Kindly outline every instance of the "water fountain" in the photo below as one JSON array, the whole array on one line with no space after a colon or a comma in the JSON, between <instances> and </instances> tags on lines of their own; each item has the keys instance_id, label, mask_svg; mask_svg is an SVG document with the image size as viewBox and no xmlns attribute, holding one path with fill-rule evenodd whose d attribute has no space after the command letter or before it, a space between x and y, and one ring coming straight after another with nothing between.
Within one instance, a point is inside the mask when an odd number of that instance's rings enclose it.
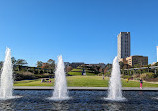
<instances>
[{"instance_id":1,"label":"water fountain","mask_svg":"<svg viewBox=\"0 0 158 111\"><path fill-rule=\"evenodd\" d=\"M3 64L1 76L0 83L0 99L8 99L15 98L12 96L13 82L13 74L12 70L13 68L11 58L11 50L8 48L6 48L5 56L5 60Z\"/></svg>"},{"instance_id":2,"label":"water fountain","mask_svg":"<svg viewBox=\"0 0 158 111\"><path fill-rule=\"evenodd\" d=\"M64 68L64 63L62 57L63 56L59 56L58 58L58 62L55 73L55 84L54 88L53 97L51 97L51 99L58 100L62 100L69 99L68 94L67 88L67 84Z\"/></svg>"},{"instance_id":3,"label":"water fountain","mask_svg":"<svg viewBox=\"0 0 158 111\"><path fill-rule=\"evenodd\" d=\"M126 99L122 96L122 87L120 75L120 66L118 61L118 57L115 57L113 61L113 64L111 76L109 83L108 96L106 99L108 100L117 101L122 101Z\"/></svg>"}]
</instances>

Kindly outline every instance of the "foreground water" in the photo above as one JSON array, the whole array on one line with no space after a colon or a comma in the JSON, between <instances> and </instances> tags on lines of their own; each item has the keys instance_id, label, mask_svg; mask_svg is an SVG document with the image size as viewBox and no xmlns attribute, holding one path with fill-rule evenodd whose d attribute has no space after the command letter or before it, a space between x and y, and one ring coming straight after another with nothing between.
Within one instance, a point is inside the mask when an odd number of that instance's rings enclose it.
<instances>
[{"instance_id":1,"label":"foreground water","mask_svg":"<svg viewBox=\"0 0 158 111\"><path fill-rule=\"evenodd\" d=\"M123 91L123 96L128 100L123 102L117 102L107 101L103 98L108 96L106 91L69 91L71 98L70 100L60 101L55 101L47 99L47 98L52 96L52 91L50 90L15 90L12 95L22 96L21 98L6 100L0 100L0 111L6 110L13 111L29 110L30 111L57 111L68 111L81 110L92 111L90 110L96 111L100 110L117 111L119 110L124 111L154 111L158 110L158 101L157 96L158 98L158 92L154 92L148 91L150 92L144 91Z\"/></svg>"}]
</instances>

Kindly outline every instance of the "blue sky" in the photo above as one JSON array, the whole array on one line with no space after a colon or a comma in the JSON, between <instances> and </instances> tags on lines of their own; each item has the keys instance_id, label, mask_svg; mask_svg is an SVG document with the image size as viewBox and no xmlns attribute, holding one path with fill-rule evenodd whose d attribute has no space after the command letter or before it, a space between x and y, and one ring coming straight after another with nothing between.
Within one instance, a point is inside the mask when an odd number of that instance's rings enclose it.
<instances>
[{"instance_id":1,"label":"blue sky","mask_svg":"<svg viewBox=\"0 0 158 111\"><path fill-rule=\"evenodd\" d=\"M128 31L131 32L131 55L140 55L149 56L149 63L156 62L156 47L158 44L158 36L157 32L158 28L158 0L1 0L0 3L0 60L4 60L5 50L6 46L12 49L12 55L17 59L24 59L28 62L30 66L35 66L38 60L45 62L50 58L57 60L58 55L62 54L65 62L74 62L97 63L101 62L108 63L112 63L113 58L117 55L117 36L121 31L124 32Z\"/></svg>"}]
</instances>

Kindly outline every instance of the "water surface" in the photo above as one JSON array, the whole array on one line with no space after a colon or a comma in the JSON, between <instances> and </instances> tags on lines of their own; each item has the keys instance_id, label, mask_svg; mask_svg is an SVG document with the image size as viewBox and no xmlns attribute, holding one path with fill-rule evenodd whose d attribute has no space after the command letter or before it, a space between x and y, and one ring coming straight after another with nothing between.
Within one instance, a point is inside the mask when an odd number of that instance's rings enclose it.
<instances>
[{"instance_id":1,"label":"water surface","mask_svg":"<svg viewBox=\"0 0 158 111\"><path fill-rule=\"evenodd\" d=\"M13 94L14 95L18 96L22 96L21 98L6 100L0 100L0 111L8 110L11 111L19 111L23 110L36 111L54 111L52 110L59 111L73 111L77 110L88 111L99 111L103 110L110 111L119 111L117 110L126 111L157 111L158 109L158 101L157 96L158 98L158 92L144 91L123 91L123 95L127 100L128 101L120 102L115 102L107 101L103 98L108 96L107 95L107 91L69 91L69 94L71 98L70 100L60 101L55 101L47 99L48 98L52 96L52 91L50 90L15 90Z\"/></svg>"}]
</instances>

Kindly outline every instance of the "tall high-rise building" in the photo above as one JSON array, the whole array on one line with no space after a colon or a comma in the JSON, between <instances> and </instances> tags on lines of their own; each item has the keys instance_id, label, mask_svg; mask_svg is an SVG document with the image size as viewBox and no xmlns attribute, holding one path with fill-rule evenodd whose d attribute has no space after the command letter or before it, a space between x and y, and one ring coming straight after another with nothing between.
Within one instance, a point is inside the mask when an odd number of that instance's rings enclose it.
<instances>
[{"instance_id":1,"label":"tall high-rise building","mask_svg":"<svg viewBox=\"0 0 158 111\"><path fill-rule=\"evenodd\" d=\"M157 63L158 61L158 45L157 47Z\"/></svg>"},{"instance_id":2,"label":"tall high-rise building","mask_svg":"<svg viewBox=\"0 0 158 111\"><path fill-rule=\"evenodd\" d=\"M120 32L117 37L118 41L118 55L119 61L121 58L125 58L130 56L130 32Z\"/></svg>"}]
</instances>

